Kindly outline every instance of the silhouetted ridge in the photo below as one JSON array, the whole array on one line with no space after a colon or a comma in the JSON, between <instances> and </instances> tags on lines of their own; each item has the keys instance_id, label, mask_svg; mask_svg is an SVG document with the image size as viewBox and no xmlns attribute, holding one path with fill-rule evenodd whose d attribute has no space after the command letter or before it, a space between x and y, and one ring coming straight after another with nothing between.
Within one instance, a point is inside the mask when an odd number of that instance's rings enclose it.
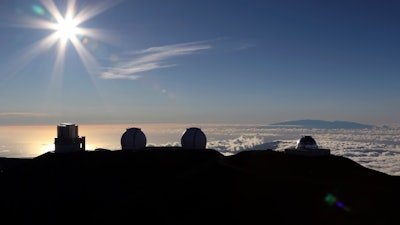
<instances>
[{"instance_id":1,"label":"silhouetted ridge","mask_svg":"<svg viewBox=\"0 0 400 225\"><path fill-rule=\"evenodd\" d=\"M349 159L339 156L308 157L269 150L245 151L227 157L212 149L186 149L174 147L150 147L137 151L91 151L64 153L47 153L13 167L4 170L0 177L2 185L0 191L7 194L3 196L1 209L3 220L10 220L15 224L69 224L78 222L82 224L133 224L137 223L174 224L253 224L257 223L290 224L386 224L395 219L398 207L400 180L396 177L366 168Z\"/></svg>"},{"instance_id":2,"label":"silhouetted ridge","mask_svg":"<svg viewBox=\"0 0 400 225\"><path fill-rule=\"evenodd\" d=\"M292 121L288 121L276 123L271 124L271 125L278 126L294 126L306 128L312 128L331 129L370 129L375 127L371 125L370 125L352 122L346 121L335 121L313 120L296 120Z\"/></svg>"}]
</instances>

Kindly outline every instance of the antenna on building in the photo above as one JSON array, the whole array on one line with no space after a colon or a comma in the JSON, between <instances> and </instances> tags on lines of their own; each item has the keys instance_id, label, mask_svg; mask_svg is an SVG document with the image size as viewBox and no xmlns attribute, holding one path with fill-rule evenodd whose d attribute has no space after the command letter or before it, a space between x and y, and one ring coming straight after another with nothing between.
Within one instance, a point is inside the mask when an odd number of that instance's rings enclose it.
<instances>
[{"instance_id":1,"label":"antenna on building","mask_svg":"<svg viewBox=\"0 0 400 225\"><path fill-rule=\"evenodd\" d=\"M72 123L62 123L58 125L57 130L57 138L55 138L55 153L75 152L84 151L85 151L85 137L79 137L78 134L78 126Z\"/></svg>"},{"instance_id":2,"label":"antenna on building","mask_svg":"<svg viewBox=\"0 0 400 225\"><path fill-rule=\"evenodd\" d=\"M183 148L188 149L205 149L206 147L207 140L206 136L203 131L199 128L195 127L190 127L192 128L187 128L185 132L183 134L181 138L181 144Z\"/></svg>"},{"instance_id":3,"label":"antenna on building","mask_svg":"<svg viewBox=\"0 0 400 225\"><path fill-rule=\"evenodd\" d=\"M122 150L135 150L145 148L147 142L145 134L141 130L140 128L127 128L125 132L123 134L121 138L121 146Z\"/></svg>"}]
</instances>

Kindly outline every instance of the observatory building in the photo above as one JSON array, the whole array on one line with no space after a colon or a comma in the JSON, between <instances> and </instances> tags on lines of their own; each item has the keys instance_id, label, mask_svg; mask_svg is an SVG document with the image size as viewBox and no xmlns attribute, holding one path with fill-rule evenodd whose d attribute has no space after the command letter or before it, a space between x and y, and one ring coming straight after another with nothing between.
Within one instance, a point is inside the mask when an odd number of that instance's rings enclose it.
<instances>
[{"instance_id":1,"label":"observatory building","mask_svg":"<svg viewBox=\"0 0 400 225\"><path fill-rule=\"evenodd\" d=\"M55 138L55 152L57 153L74 152L85 151L85 137L79 137L78 134L78 126L74 124L70 123L61 123L57 128L57 138Z\"/></svg>"},{"instance_id":2,"label":"observatory building","mask_svg":"<svg viewBox=\"0 0 400 225\"><path fill-rule=\"evenodd\" d=\"M206 147L207 140L206 136L203 131L199 128L195 127L190 127L192 128L187 128L185 132L183 134L181 138L181 144L184 149L205 149Z\"/></svg>"},{"instance_id":3,"label":"observatory building","mask_svg":"<svg viewBox=\"0 0 400 225\"><path fill-rule=\"evenodd\" d=\"M292 154L310 156L323 156L330 155L330 149L325 149L319 148L315 140L312 136L302 136L301 138L297 140L296 146L295 148L291 148L285 149L285 153Z\"/></svg>"},{"instance_id":4,"label":"observatory building","mask_svg":"<svg viewBox=\"0 0 400 225\"><path fill-rule=\"evenodd\" d=\"M136 128L132 127L134 128L127 128L125 132L123 134L121 138L121 146L122 150L134 150L143 149L146 147L147 141L146 137L142 130L140 128Z\"/></svg>"}]
</instances>

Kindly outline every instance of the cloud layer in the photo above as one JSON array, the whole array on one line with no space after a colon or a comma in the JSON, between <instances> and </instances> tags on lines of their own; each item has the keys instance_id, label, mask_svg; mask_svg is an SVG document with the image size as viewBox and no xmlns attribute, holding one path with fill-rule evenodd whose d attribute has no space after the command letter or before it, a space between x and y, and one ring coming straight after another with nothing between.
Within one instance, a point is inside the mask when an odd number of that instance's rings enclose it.
<instances>
[{"instance_id":1,"label":"cloud layer","mask_svg":"<svg viewBox=\"0 0 400 225\"><path fill-rule=\"evenodd\" d=\"M363 166L392 175L400 175L400 128L353 129L317 129L295 128L257 128L254 126L213 126L209 125L203 129L208 139L207 144L207 148L215 149L225 155L230 155L247 150L265 150L269 149L279 151L284 151L284 149L295 146L297 140L303 135L312 135L320 148L327 148L331 150L331 154L342 156L349 158ZM162 144L152 144L155 145L180 146L180 142L169 142ZM181 134L176 131L165 135L173 135L178 136Z\"/></svg>"}]
</instances>

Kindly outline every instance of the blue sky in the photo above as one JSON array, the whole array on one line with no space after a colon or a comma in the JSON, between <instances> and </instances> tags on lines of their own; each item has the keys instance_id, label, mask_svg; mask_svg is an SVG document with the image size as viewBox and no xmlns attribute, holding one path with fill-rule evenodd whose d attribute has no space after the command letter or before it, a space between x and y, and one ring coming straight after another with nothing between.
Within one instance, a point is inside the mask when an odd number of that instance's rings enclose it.
<instances>
[{"instance_id":1,"label":"blue sky","mask_svg":"<svg viewBox=\"0 0 400 225\"><path fill-rule=\"evenodd\" d=\"M262 0L224 1L216 0L188 1L184 0L70 1L48 1L12 0L0 2L0 124L57 124L62 122L85 123L186 122L205 123L268 123L301 119L344 120L373 124L399 123L400 69L400 1L347 0L343 1L270 1ZM64 19L70 2L74 3L73 20L77 25L73 33L64 39L57 35L57 10Z\"/></svg>"}]
</instances>

